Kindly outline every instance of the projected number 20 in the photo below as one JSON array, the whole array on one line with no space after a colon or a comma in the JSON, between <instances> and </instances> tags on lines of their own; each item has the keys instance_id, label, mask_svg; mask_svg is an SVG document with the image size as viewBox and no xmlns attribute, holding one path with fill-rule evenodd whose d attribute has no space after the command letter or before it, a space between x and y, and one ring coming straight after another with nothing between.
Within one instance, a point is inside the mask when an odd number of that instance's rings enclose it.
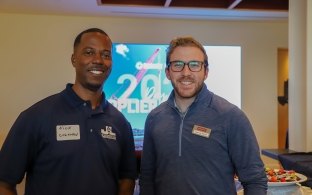
<instances>
[{"instance_id":1,"label":"projected number 20","mask_svg":"<svg viewBox=\"0 0 312 195\"><path fill-rule=\"evenodd\" d=\"M144 76L141 81L141 98L144 99L149 99L156 98L160 97L161 86L159 82L159 78L155 75L150 74L145 76ZM117 81L118 84L125 84L125 81L128 80L130 81L130 85L129 86L120 97L120 99L124 99L129 97L133 92L137 86L139 81L134 75L128 74L124 74L119 77ZM152 88L151 86L150 88L148 85L151 81L153 84Z\"/></svg>"}]
</instances>

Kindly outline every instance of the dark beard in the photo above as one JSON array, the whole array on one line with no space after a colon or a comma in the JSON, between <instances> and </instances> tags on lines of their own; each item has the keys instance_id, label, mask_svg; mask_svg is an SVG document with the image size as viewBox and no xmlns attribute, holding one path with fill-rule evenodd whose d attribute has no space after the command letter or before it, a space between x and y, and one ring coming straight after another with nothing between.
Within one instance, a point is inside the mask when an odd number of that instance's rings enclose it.
<instances>
[{"instance_id":1,"label":"dark beard","mask_svg":"<svg viewBox=\"0 0 312 195\"><path fill-rule=\"evenodd\" d=\"M173 87L176 94L180 96L180 98L185 99L190 99L188 98L196 97L200 92L204 85L204 82L200 84L194 93L195 94L193 94L189 96L182 96L179 90L178 91L178 87L175 87L177 86L172 83L174 82L171 82Z\"/></svg>"}]
</instances>

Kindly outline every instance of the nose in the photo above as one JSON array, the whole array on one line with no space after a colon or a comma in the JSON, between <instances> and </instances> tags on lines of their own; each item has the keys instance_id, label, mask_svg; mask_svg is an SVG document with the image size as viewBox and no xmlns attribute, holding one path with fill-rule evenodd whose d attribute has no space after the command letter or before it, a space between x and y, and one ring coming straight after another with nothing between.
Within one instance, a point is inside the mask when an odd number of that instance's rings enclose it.
<instances>
[{"instance_id":1,"label":"nose","mask_svg":"<svg viewBox=\"0 0 312 195\"><path fill-rule=\"evenodd\" d=\"M103 64L103 60L104 61L101 55L101 53L97 52L93 57L93 63L98 64Z\"/></svg>"},{"instance_id":2,"label":"nose","mask_svg":"<svg viewBox=\"0 0 312 195\"><path fill-rule=\"evenodd\" d=\"M183 75L190 75L191 74L191 70L190 70L188 65L186 64L185 63L184 67L181 72Z\"/></svg>"}]
</instances>

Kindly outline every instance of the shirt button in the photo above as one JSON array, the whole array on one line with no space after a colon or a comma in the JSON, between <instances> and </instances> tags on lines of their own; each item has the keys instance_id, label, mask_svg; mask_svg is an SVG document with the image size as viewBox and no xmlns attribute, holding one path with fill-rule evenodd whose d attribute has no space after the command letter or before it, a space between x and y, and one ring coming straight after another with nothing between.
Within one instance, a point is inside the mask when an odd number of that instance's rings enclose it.
<instances>
[{"instance_id":1,"label":"shirt button","mask_svg":"<svg viewBox=\"0 0 312 195\"><path fill-rule=\"evenodd\" d=\"M85 101L83 105L86 106L87 104Z\"/></svg>"},{"instance_id":2,"label":"shirt button","mask_svg":"<svg viewBox=\"0 0 312 195\"><path fill-rule=\"evenodd\" d=\"M93 131L93 129L90 129L91 134Z\"/></svg>"}]
</instances>

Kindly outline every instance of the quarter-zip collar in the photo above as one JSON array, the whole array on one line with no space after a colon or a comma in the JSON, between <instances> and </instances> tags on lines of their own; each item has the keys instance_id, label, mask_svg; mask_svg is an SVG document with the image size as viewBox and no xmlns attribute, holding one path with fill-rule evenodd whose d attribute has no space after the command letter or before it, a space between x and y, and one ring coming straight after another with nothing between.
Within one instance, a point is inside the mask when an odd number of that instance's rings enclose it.
<instances>
[{"instance_id":1,"label":"quarter-zip collar","mask_svg":"<svg viewBox=\"0 0 312 195\"><path fill-rule=\"evenodd\" d=\"M169 97L167 102L169 106L173 108L179 115L181 120L180 123L178 131L179 131L178 138L178 144L179 142L178 149L178 156L181 157L182 155L182 141L184 122L185 118L188 112L194 104L195 104L199 101L204 102L204 105L209 105L212 99L212 93L208 90L206 85L204 84L202 88L198 94L193 102L189 106L185 112L181 112L181 111L175 100L175 94L173 90L172 91Z\"/></svg>"}]
</instances>

